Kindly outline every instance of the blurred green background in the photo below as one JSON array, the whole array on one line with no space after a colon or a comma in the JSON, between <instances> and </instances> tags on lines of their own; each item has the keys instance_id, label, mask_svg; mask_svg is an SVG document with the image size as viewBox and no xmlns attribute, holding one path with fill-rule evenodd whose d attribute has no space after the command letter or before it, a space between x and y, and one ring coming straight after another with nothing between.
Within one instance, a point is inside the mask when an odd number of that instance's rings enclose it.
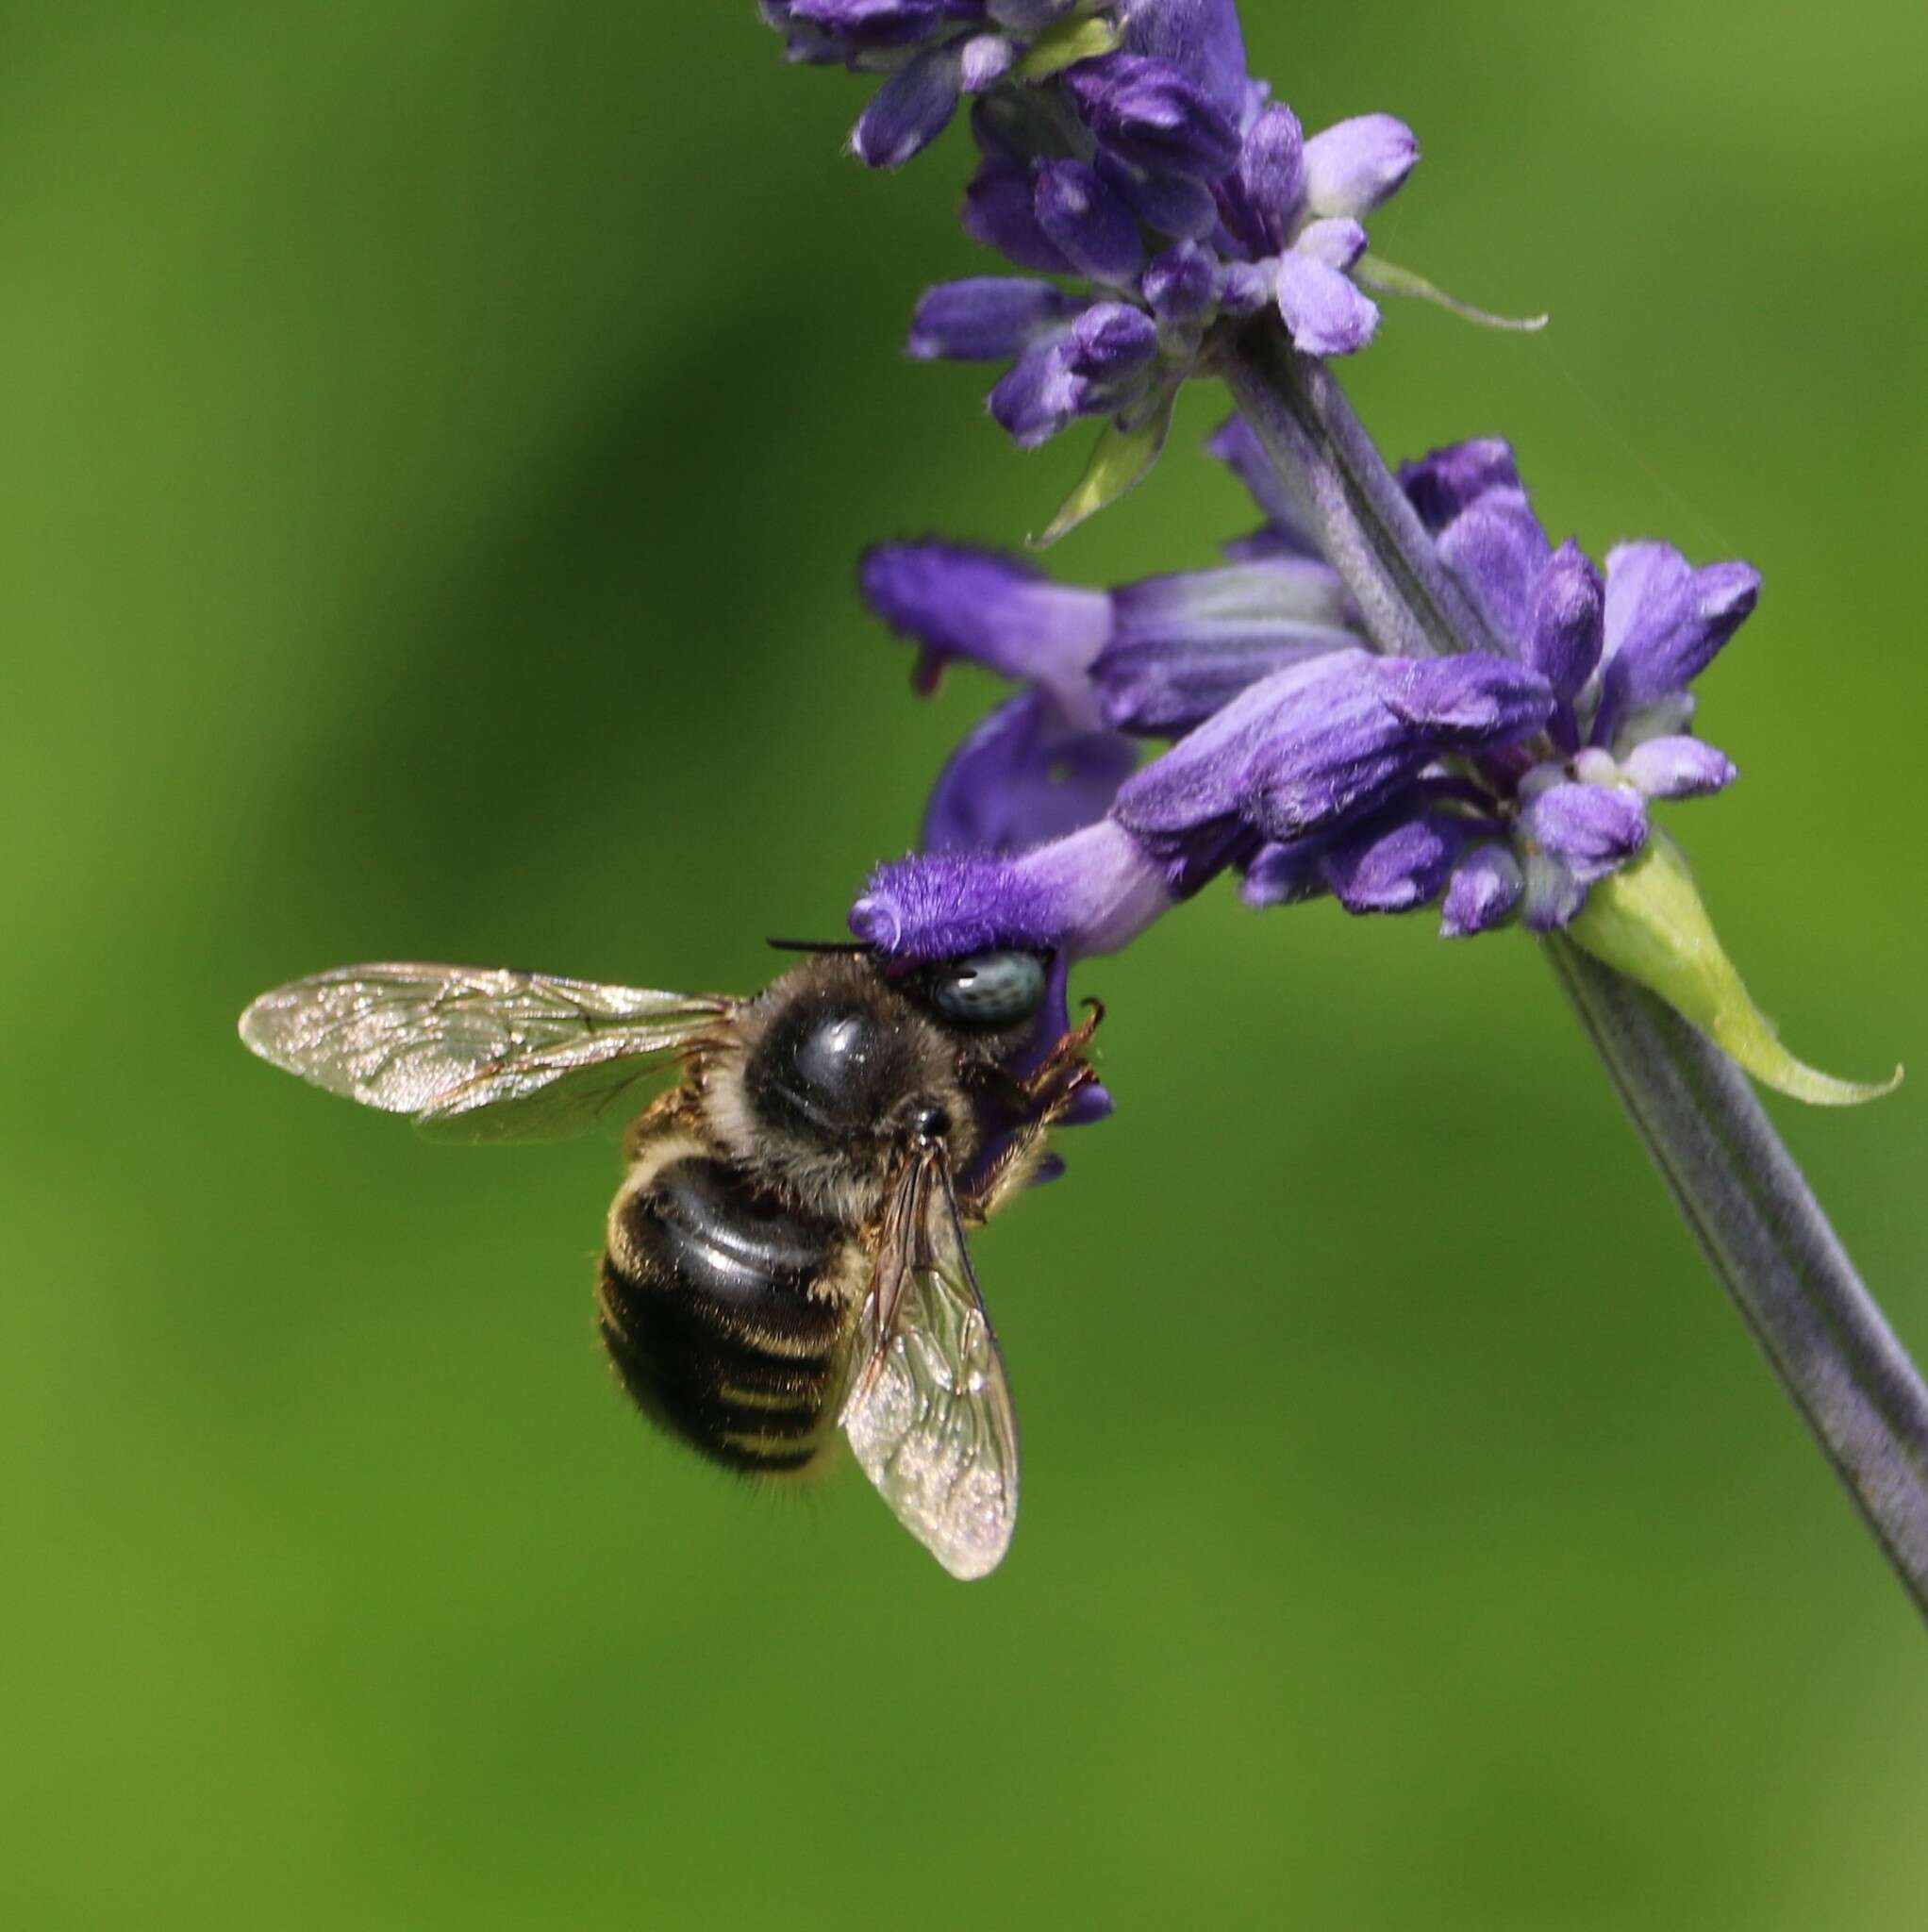
<instances>
[{"instance_id":1,"label":"blurred green background","mask_svg":"<svg viewBox=\"0 0 1928 1932\"><path fill-rule=\"evenodd\" d=\"M913 291L976 261L951 224L962 143L880 181L839 155L860 86L787 70L746 0L619 5L555 0L8 7L0 83L4 611L5 1350L0 1350L0 1868L9 1927L1273 1924L1352 1928L1919 1927L1928 1883L1923 1632L1696 1256L1528 944L1439 945L1431 924L1243 913L1222 889L1081 978L1106 998L1115 1122L1069 1142L1072 1172L980 1241L1027 1429L1026 1518L1011 1562L987 1586L952 1585L850 1474L806 1505L745 1491L658 1442L618 1401L592 1350L588 1294L614 1150L444 1151L267 1073L232 1038L244 1000L292 974L363 957L448 957L696 988L759 984L769 931L832 932L866 867L909 841L926 780L990 691L963 676L924 708L851 591L861 544L928 528L1005 542L1039 525L1082 460L1082 437L1023 460L980 420L977 373L910 367L897 351ZM1928 160L1920 6L1250 5L1252 53L1311 123L1383 106L1416 123L1429 157L1376 241L1471 300L1557 318L1527 341L1404 306L1348 379L1391 452L1505 429L1556 533L1655 534L1766 570L1763 610L1704 686L1704 719L1746 773L1731 798L1678 814L1729 944L1798 1051L1853 1074L1928 1060L1921 970L1920 508L1928 487ZM1928 1347L1928 1103L1920 1085L1853 1116L1774 1108L1898 1326ZM1249 512L1194 446L1219 407L1201 393L1156 483L1063 547L1054 567L1092 581L1202 563Z\"/></svg>"}]
</instances>

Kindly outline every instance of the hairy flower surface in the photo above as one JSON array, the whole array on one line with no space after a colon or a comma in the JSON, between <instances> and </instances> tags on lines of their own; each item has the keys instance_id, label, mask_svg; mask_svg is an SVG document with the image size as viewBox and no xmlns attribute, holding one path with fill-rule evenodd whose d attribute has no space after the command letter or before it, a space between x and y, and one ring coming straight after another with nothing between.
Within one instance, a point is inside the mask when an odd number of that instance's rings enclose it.
<instances>
[{"instance_id":1,"label":"hairy flower surface","mask_svg":"<svg viewBox=\"0 0 1928 1932\"><path fill-rule=\"evenodd\" d=\"M881 546L865 560L862 587L874 610L920 646L919 685L929 690L946 660L969 658L1025 686L969 738L938 782L926 828L926 853L879 869L853 914L854 929L887 950L928 955L996 942L1105 951L1228 866L1242 871L1247 902L1270 907L1330 893L1353 913L1405 911L1441 900L1449 937L1487 932L1519 916L1538 932L1570 924L1594 885L1636 858L1648 842L1647 803L1721 790L1736 774L1724 755L1691 735L1691 682L1753 608L1759 578L1743 563L1695 569L1668 545L1635 543L1611 552L1604 577L1572 542L1554 548L1534 515L1506 445L1485 441L1438 451L1403 473L1405 491L1500 648L1433 660L1376 656L1365 647L1344 590L1269 494L1265 528L1233 546L1232 565L1101 591L1056 585L1016 559L935 542ZM1269 474L1241 426L1227 425L1213 450L1262 486ZM1130 737L1175 739L1172 749L1134 770Z\"/></svg>"}]
</instances>

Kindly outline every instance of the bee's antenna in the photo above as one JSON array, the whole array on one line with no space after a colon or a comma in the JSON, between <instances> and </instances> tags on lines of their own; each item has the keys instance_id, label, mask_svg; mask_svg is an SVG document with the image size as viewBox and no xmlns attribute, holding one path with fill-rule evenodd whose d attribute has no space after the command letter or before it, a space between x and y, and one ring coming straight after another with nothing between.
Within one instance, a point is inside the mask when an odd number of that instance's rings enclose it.
<instances>
[{"instance_id":1,"label":"bee's antenna","mask_svg":"<svg viewBox=\"0 0 1928 1932\"><path fill-rule=\"evenodd\" d=\"M860 941L823 941L773 937L766 939L766 943L772 950L823 955L842 954L851 955L864 954L873 950L868 942Z\"/></svg>"}]
</instances>

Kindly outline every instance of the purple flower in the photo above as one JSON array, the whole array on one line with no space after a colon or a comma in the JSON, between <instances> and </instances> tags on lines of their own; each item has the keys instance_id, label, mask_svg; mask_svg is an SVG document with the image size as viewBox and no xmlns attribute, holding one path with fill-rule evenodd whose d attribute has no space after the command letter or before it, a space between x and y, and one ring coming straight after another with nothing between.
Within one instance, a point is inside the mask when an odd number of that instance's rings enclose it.
<instances>
[{"instance_id":1,"label":"purple flower","mask_svg":"<svg viewBox=\"0 0 1928 1932\"><path fill-rule=\"evenodd\" d=\"M927 850L1019 850L1099 819L1139 759L1134 739L1179 737L1204 723L1247 687L1278 670L1358 644L1348 602L1335 572L1306 558L1280 556L1228 568L1155 577L1106 591L1055 584L1017 558L936 541L879 545L865 557L859 579L866 601L886 623L919 647L914 684L928 693L952 659L969 660L1028 687L990 714L949 760L931 796L922 842Z\"/></svg>"},{"instance_id":2,"label":"purple flower","mask_svg":"<svg viewBox=\"0 0 1928 1932\"><path fill-rule=\"evenodd\" d=\"M1362 115L1305 139L1294 115L1248 75L1236 0L761 0L766 20L784 32L791 58L885 76L851 138L854 153L873 167L900 166L942 132L968 93L980 163L964 197L965 231L1025 271L1064 276L1083 285L1073 293L1021 281L1002 299L983 277L934 291L919 308L909 341L913 356L1010 361L990 395L990 413L1023 448L1038 445L1081 416L1107 417L1127 436L1163 420L1216 323L1275 306L1300 350L1321 356L1352 354L1371 340L1379 309L1355 280L1367 245L1363 218L1396 192L1419 158L1411 129L1387 114Z\"/></svg>"},{"instance_id":3,"label":"purple flower","mask_svg":"<svg viewBox=\"0 0 1928 1932\"><path fill-rule=\"evenodd\" d=\"M1752 608L1758 577L1744 564L1694 569L1665 545L1616 549L1604 576L1572 541L1554 548L1537 521L1505 445L1486 441L1438 452L1406 470L1404 483L1459 584L1484 613L1499 650L1432 660L1376 657L1361 644L1338 579L1303 552L1284 504L1264 501L1269 522L1231 566L1097 591L1054 585L1014 559L932 543L885 546L867 560L864 588L874 608L920 645L925 678L950 658L968 658L1027 685L969 740L937 788L929 854L881 868L852 918L858 934L889 951L926 957L991 943L1050 946L1068 958L1110 949L1224 869L1241 871L1247 902L1269 907L1329 893L1353 913L1402 912L1443 900L1442 929L1451 938L1486 933L1516 918L1543 932L1577 917L1590 887L1628 864L1648 843L1648 802L1721 790L1736 774L1726 757L1689 735L1688 684ZM1274 487L1244 434L1228 427L1212 447L1268 491ZM1116 753L1125 734L1173 739L1172 747L1137 770Z\"/></svg>"},{"instance_id":4,"label":"purple flower","mask_svg":"<svg viewBox=\"0 0 1928 1932\"><path fill-rule=\"evenodd\" d=\"M1023 447L1044 441L1078 415L1106 415L1127 427L1152 419L1196 367L1210 326L1275 305L1299 349L1321 357L1354 353L1372 338L1380 311L1352 278L1368 246L1361 218L1395 192L1419 157L1412 131L1388 115L1360 116L1305 141L1289 108L1266 104L1249 82L1236 121L1205 85L1148 56L1122 53L1072 67L1061 82L1068 113L1045 122L988 107L972 120L985 158L965 197L966 231L1022 267L1081 278L1089 285L1080 315L1054 308L995 351L982 327L942 328L938 317L990 304L996 281L981 278L931 291L913 321L911 353L964 359L1016 356L1016 365L992 391L991 413ZM1111 333L1122 332L1121 308L1142 318L1126 358L1106 359L1094 380L1079 381L1072 367L1085 316L1102 313ZM1009 301L1022 312L1046 306L1039 284L1014 281Z\"/></svg>"}]
</instances>

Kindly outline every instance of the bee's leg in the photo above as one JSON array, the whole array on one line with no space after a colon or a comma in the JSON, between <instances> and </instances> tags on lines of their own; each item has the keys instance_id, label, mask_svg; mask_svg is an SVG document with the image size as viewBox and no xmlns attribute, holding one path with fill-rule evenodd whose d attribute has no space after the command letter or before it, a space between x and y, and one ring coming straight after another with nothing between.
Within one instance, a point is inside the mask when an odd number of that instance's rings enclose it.
<instances>
[{"instance_id":1,"label":"bee's leg","mask_svg":"<svg viewBox=\"0 0 1928 1932\"><path fill-rule=\"evenodd\" d=\"M1105 1012L1101 1003L1094 999L1084 1003L1092 1010L1083 1023L1058 1039L1039 1065L1022 1076L997 1063L967 1063L962 1070L966 1077L983 1086L1018 1115L1028 1117L1043 1112L1055 1119L1062 1116L1063 1107L1056 1098L1069 1082L1072 1094L1089 1083L1090 1074L1082 1058Z\"/></svg>"},{"instance_id":2,"label":"bee's leg","mask_svg":"<svg viewBox=\"0 0 1928 1932\"><path fill-rule=\"evenodd\" d=\"M1020 1125L985 1173L959 1204L960 1212L972 1224L981 1224L1005 1208L1034 1180L1048 1153L1048 1129L1068 1112L1079 1094L1096 1082L1095 1071L1076 1057L1057 1067L1046 1090L1022 1082L1032 1103L1042 1107ZM1092 1021L1082 1031L1088 1041Z\"/></svg>"}]
</instances>

